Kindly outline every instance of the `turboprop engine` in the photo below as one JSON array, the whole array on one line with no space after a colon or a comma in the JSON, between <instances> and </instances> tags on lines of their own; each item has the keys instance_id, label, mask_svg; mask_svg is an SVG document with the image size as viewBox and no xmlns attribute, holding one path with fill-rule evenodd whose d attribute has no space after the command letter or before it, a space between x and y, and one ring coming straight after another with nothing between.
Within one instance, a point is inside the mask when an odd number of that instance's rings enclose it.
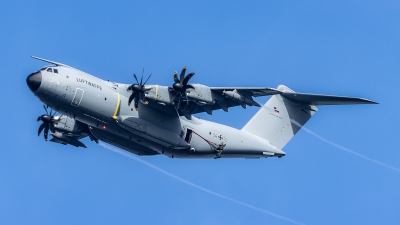
<instances>
[{"instance_id":1,"label":"turboprop engine","mask_svg":"<svg viewBox=\"0 0 400 225\"><path fill-rule=\"evenodd\" d=\"M188 98L193 101L200 105L210 104L214 104L215 102L212 92L210 87L200 84L193 84L191 85L195 88L193 89L189 89L187 95Z\"/></svg>"},{"instance_id":2,"label":"turboprop engine","mask_svg":"<svg viewBox=\"0 0 400 225\"><path fill-rule=\"evenodd\" d=\"M256 106L260 107L260 104L253 100L251 96L246 96L239 92L236 89L232 91L223 91L223 95L224 95L228 98L241 104L244 109L246 105L253 106L255 105Z\"/></svg>"},{"instance_id":3,"label":"turboprop engine","mask_svg":"<svg viewBox=\"0 0 400 225\"><path fill-rule=\"evenodd\" d=\"M162 105L168 104L172 104L173 102L174 94L169 91L169 87L165 86L155 85L153 86L151 86L151 88L145 95L145 97L149 100L153 100L160 104L164 104Z\"/></svg>"}]
</instances>

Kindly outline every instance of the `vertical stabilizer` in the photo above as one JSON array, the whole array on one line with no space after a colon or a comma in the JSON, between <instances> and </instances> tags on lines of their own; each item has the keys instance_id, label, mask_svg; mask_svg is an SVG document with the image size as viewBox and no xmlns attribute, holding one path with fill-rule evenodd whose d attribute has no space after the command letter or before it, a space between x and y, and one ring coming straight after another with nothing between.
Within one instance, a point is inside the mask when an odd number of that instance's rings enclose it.
<instances>
[{"instance_id":1,"label":"vertical stabilizer","mask_svg":"<svg viewBox=\"0 0 400 225\"><path fill-rule=\"evenodd\" d=\"M244 131L256 135L269 141L273 145L280 149L282 149L300 129L299 125L294 124L293 120L303 126L317 111L317 109L314 105L306 104L291 100L282 96L285 93L296 93L292 90L284 85L280 85L276 88L283 93L272 96L268 101L251 119L242 129Z\"/></svg>"}]
</instances>

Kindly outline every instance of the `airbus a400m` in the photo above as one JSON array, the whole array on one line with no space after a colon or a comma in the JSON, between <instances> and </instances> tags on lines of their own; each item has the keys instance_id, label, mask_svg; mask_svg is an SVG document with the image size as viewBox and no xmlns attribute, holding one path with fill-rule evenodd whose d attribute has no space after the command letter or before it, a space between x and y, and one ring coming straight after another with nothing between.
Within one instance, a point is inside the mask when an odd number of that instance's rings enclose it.
<instances>
[{"instance_id":1,"label":"airbus a400m","mask_svg":"<svg viewBox=\"0 0 400 225\"><path fill-rule=\"evenodd\" d=\"M316 105L357 104L374 104L375 102L360 98L298 93L283 85L276 88L228 87L210 87L200 84L188 84L194 73L190 73L186 76L186 66L179 74L175 71L173 86L147 85L151 75L144 81L143 76L139 79L134 74L135 84L125 84L106 81L66 65L36 57L32 57L53 64L27 76L27 85L33 93L45 106L46 113L36 120L44 122L39 126L38 135L44 130L44 137L47 142L49 131L52 142L79 147L87 147L80 140L87 137L96 142L102 141L141 156L162 154L174 158L254 158L281 157L285 155L283 148L301 128L317 111ZM200 119L193 115L204 112L210 114L214 111L222 109L227 112L229 108L237 106L255 106L261 108L241 130L224 125ZM253 97L272 95L270 99L262 106L253 99ZM60 112L61 116L56 116L54 111Z\"/></svg>"}]
</instances>

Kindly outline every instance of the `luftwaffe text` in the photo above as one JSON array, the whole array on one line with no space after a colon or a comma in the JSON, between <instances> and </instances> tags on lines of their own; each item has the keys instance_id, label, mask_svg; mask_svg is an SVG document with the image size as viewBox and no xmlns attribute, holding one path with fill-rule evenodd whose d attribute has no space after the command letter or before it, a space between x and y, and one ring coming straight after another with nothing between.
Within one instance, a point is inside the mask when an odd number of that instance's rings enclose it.
<instances>
[{"instance_id":1,"label":"luftwaffe text","mask_svg":"<svg viewBox=\"0 0 400 225\"><path fill-rule=\"evenodd\" d=\"M102 87L101 86L94 83L88 81L81 78L75 78L77 79L77 83L78 82L84 83L88 85L96 88L100 90L102 90Z\"/></svg>"}]
</instances>

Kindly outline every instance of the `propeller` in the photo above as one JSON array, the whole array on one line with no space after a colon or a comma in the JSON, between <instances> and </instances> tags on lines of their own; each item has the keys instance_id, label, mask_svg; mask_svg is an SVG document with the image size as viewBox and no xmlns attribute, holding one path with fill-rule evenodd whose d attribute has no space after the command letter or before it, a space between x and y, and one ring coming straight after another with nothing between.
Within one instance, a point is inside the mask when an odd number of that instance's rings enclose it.
<instances>
[{"instance_id":1,"label":"propeller","mask_svg":"<svg viewBox=\"0 0 400 225\"><path fill-rule=\"evenodd\" d=\"M47 113L40 116L37 118L37 122L39 122L41 120L43 122L40 126L38 130L38 135L39 137L44 128L44 137L45 141L48 141L48 133L51 128L50 125L61 120L61 116L57 118L54 117L54 116L56 112L53 113L52 108L49 113L46 106L44 104L43 106L46 112Z\"/></svg>"},{"instance_id":2,"label":"propeller","mask_svg":"<svg viewBox=\"0 0 400 225\"><path fill-rule=\"evenodd\" d=\"M147 104L143 101L144 97L144 92L151 90L151 88L145 88L145 85L151 76L153 74L150 74L145 82L143 84L143 77L144 69L143 67L142 76L140 82L138 80L136 74L133 74L134 77L136 81L136 84L132 84L132 85L128 87L128 91L132 91L132 93L129 98L128 103L128 105L130 105L132 101L133 99L134 101L135 109L138 110L138 105L139 99L142 103Z\"/></svg>"},{"instance_id":3,"label":"propeller","mask_svg":"<svg viewBox=\"0 0 400 225\"><path fill-rule=\"evenodd\" d=\"M194 89L195 88L191 85L187 84L189 82L190 78L194 76L195 74L194 72L190 73L185 77L187 66L185 66L182 70L180 74L180 79L178 79L177 73L175 70L174 75L174 80L175 82L172 87L175 90L181 94L181 96L185 96L186 94L186 90L190 88Z\"/></svg>"},{"instance_id":4,"label":"propeller","mask_svg":"<svg viewBox=\"0 0 400 225\"><path fill-rule=\"evenodd\" d=\"M182 70L180 74L180 79L178 79L177 73L175 70L174 75L174 80L175 82L172 87L173 87L174 90L178 92L177 95L180 94L178 102L178 107L180 106L181 98L182 97L186 97L186 103L189 104L188 98L186 94L186 90L192 88L190 89L195 89L192 85L188 84L189 81L191 77L192 77L196 74L194 72L190 73L185 77L187 66L185 66ZM175 94L174 99L176 96Z\"/></svg>"}]
</instances>

